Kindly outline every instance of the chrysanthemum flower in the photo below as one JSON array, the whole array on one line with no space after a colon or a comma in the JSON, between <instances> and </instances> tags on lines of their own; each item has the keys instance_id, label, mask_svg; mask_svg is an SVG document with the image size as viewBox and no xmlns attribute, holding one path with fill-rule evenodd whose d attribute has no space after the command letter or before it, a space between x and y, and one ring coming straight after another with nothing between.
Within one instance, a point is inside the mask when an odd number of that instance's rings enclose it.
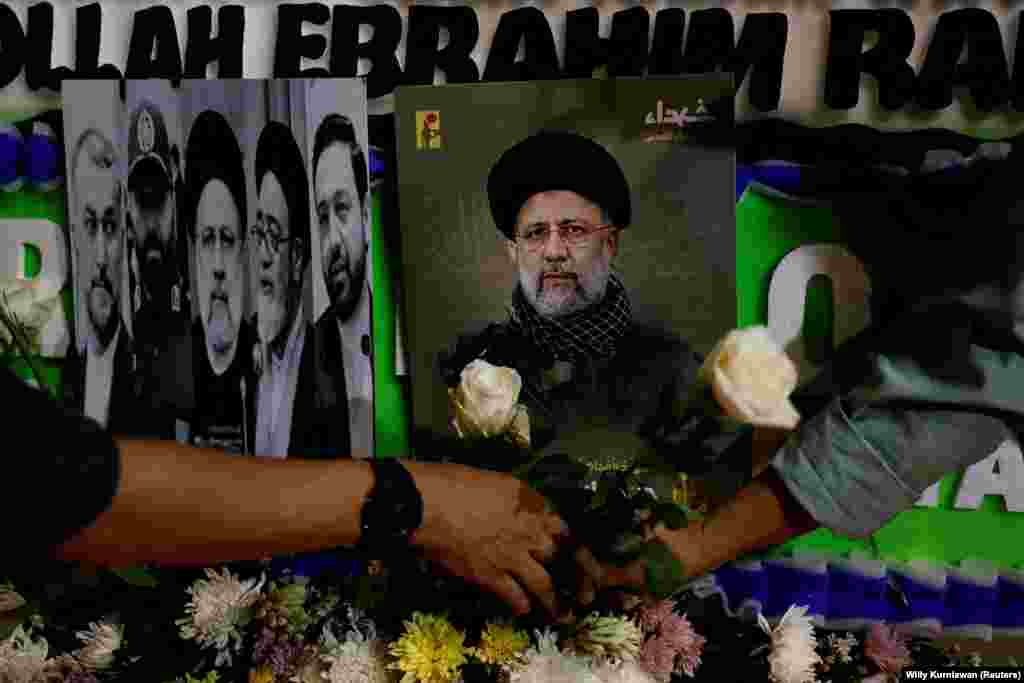
<instances>
[{"instance_id":1,"label":"chrysanthemum flower","mask_svg":"<svg viewBox=\"0 0 1024 683\"><path fill-rule=\"evenodd\" d=\"M686 617L675 613L672 601L664 600L641 610L638 620L647 637L641 649L640 664L657 682L668 683L671 679L673 673L681 673L693 677L701 662L701 657L706 639L695 631L692 625Z\"/></svg>"},{"instance_id":2,"label":"chrysanthemum flower","mask_svg":"<svg viewBox=\"0 0 1024 683\"><path fill-rule=\"evenodd\" d=\"M388 667L388 654L386 645L377 635L376 628L372 621L366 619L359 610L349 608L349 616L350 628L344 640L339 641L329 626L325 626L321 639L321 659L329 668L322 676L330 683L392 683L397 676Z\"/></svg>"},{"instance_id":3,"label":"chrysanthemum flower","mask_svg":"<svg viewBox=\"0 0 1024 683\"><path fill-rule=\"evenodd\" d=\"M592 670L588 660L571 652L564 652L559 649L557 642L557 635L549 629L542 632L536 631L536 645L528 649L524 654L524 664L509 671L509 683L602 683Z\"/></svg>"},{"instance_id":4,"label":"chrysanthemum flower","mask_svg":"<svg viewBox=\"0 0 1024 683\"><path fill-rule=\"evenodd\" d=\"M852 660L851 652L857 641L855 637L851 634L844 636L840 636L836 634L830 634L827 639L827 643L830 649L830 653L826 658L825 663L831 665L837 661L843 663L850 663Z\"/></svg>"},{"instance_id":5,"label":"chrysanthemum flower","mask_svg":"<svg viewBox=\"0 0 1024 683\"><path fill-rule=\"evenodd\" d=\"M638 658L643 641L643 633L637 623L625 616L603 616L593 612L580 622L569 643L569 647L581 656L592 658L600 663L606 660L611 662L634 661Z\"/></svg>"},{"instance_id":6,"label":"chrysanthemum flower","mask_svg":"<svg viewBox=\"0 0 1024 683\"><path fill-rule=\"evenodd\" d=\"M252 618L254 604L259 600L265 577L242 582L225 568L221 575L210 569L206 569L207 579L197 580L187 591L192 597L186 608L188 616L177 621L183 638L194 640L203 646L217 648L216 666L230 664L232 658L230 648L233 640L235 652L241 649L242 629Z\"/></svg>"},{"instance_id":7,"label":"chrysanthemum flower","mask_svg":"<svg viewBox=\"0 0 1024 683\"><path fill-rule=\"evenodd\" d=\"M771 638L772 643L769 658L771 680L775 683L812 683L816 681L815 666L822 661L816 650L816 642L813 625L805 607L798 607L794 605L789 608L776 627L772 629L763 615L758 614L758 621L762 628Z\"/></svg>"},{"instance_id":8,"label":"chrysanthemum flower","mask_svg":"<svg viewBox=\"0 0 1024 683\"><path fill-rule=\"evenodd\" d=\"M465 634L454 628L446 618L415 612L410 620L405 622L405 633L388 649L397 660L388 667L403 672L402 683L447 683L458 680L461 670L467 659L467 649L464 644Z\"/></svg>"},{"instance_id":9,"label":"chrysanthemum flower","mask_svg":"<svg viewBox=\"0 0 1024 683\"><path fill-rule=\"evenodd\" d=\"M873 624L870 628L864 646L865 656L876 664L883 671L890 674L897 675L913 662L907 643L907 636L894 627L882 624Z\"/></svg>"},{"instance_id":10,"label":"chrysanthemum flower","mask_svg":"<svg viewBox=\"0 0 1024 683\"><path fill-rule=\"evenodd\" d=\"M601 665L595 669L595 674L602 683L655 683L656 679L635 662L621 662L623 663L613 664L608 663Z\"/></svg>"},{"instance_id":11,"label":"chrysanthemum flower","mask_svg":"<svg viewBox=\"0 0 1024 683\"><path fill-rule=\"evenodd\" d=\"M509 624L494 622L488 622L481 635L480 645L473 650L476 657L483 663L501 666L510 666L521 661L524 654L530 645L529 635L525 631L519 630Z\"/></svg>"},{"instance_id":12,"label":"chrysanthemum flower","mask_svg":"<svg viewBox=\"0 0 1024 683\"><path fill-rule=\"evenodd\" d=\"M33 683L41 677L45 669L49 647L47 642L43 637L33 640L30 633L19 625L8 638L0 642L0 681L7 683Z\"/></svg>"},{"instance_id":13,"label":"chrysanthemum flower","mask_svg":"<svg viewBox=\"0 0 1024 683\"><path fill-rule=\"evenodd\" d=\"M110 668L114 661L116 651L121 647L123 639L123 626L104 622L97 623L90 623L89 630L77 632L76 636L82 641L83 646L75 652L75 657L86 671L102 671Z\"/></svg>"}]
</instances>

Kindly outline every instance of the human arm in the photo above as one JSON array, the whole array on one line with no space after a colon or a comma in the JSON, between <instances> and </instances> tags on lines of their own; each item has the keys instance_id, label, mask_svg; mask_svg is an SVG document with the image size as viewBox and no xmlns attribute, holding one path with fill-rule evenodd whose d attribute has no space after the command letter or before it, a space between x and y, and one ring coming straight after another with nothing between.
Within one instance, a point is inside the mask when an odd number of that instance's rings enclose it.
<instances>
[{"instance_id":1,"label":"human arm","mask_svg":"<svg viewBox=\"0 0 1024 683\"><path fill-rule=\"evenodd\" d=\"M373 485L373 475L368 463L348 460L322 461L244 459L164 441L118 440L121 480L109 507L93 523L58 548L59 558L119 566L150 562L172 565L199 565L309 551L357 543L360 533L359 521L363 501ZM562 532L560 519L546 512L544 501L512 478L455 466L410 463L406 464L424 500L424 521L412 540L429 558L499 594L521 610L530 607L523 586L554 610L553 588L539 560L554 553L555 536Z\"/></svg>"},{"instance_id":2,"label":"human arm","mask_svg":"<svg viewBox=\"0 0 1024 683\"><path fill-rule=\"evenodd\" d=\"M1006 436L1006 426L993 417L973 412L875 405L855 407L837 398L823 411L804 424L777 448L770 467L701 522L676 531L660 529L657 534L682 564L686 575L693 578L753 551L776 545L821 526L848 536L864 538L900 512L911 507L927 487L945 475L987 457ZM645 568L635 565L622 569L609 568L595 569L591 564L590 574L599 574L599 585L643 586ZM770 435L759 444L764 450L774 448ZM754 455L754 462L764 462L764 452Z\"/></svg>"},{"instance_id":3,"label":"human arm","mask_svg":"<svg viewBox=\"0 0 1024 683\"><path fill-rule=\"evenodd\" d=\"M25 512L11 528L12 563L46 555L113 567L152 562L180 565L204 565L355 544L358 539L362 503L374 482L369 464L355 461L253 460L164 441L116 440L91 420L64 409L43 392L30 388L6 370L0 372L0 395L7 406L5 424L9 449L4 453L11 477L8 492L11 509ZM540 562L550 557L565 526L558 517L547 512L546 501L513 477L456 466L409 463L408 467L424 500L424 520L411 540L427 557L502 597L519 611L529 610L528 592L553 611L555 601L551 580Z\"/></svg>"}]
</instances>

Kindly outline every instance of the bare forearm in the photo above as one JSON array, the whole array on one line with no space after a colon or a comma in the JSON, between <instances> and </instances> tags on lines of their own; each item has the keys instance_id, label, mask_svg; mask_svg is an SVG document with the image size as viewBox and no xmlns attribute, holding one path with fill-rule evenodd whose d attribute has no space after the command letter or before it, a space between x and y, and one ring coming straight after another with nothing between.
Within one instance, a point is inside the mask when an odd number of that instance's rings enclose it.
<instances>
[{"instance_id":1,"label":"bare forearm","mask_svg":"<svg viewBox=\"0 0 1024 683\"><path fill-rule=\"evenodd\" d=\"M88 528L60 548L59 555L66 559L83 559L102 564L123 565L148 561L175 564L200 564L261 557L355 543L359 537L359 509L372 484L372 474L365 462L279 461L242 459L214 451L190 448L171 442L124 440L119 442L121 469L119 488L110 508Z\"/></svg>"},{"instance_id":2,"label":"bare forearm","mask_svg":"<svg viewBox=\"0 0 1024 683\"><path fill-rule=\"evenodd\" d=\"M780 544L792 538L817 528L817 524L790 496L774 471L770 469L761 474L730 501L724 504L700 524L694 524L675 532L664 532L664 538L684 565L688 575L697 576L713 570L725 563L757 550Z\"/></svg>"}]
</instances>

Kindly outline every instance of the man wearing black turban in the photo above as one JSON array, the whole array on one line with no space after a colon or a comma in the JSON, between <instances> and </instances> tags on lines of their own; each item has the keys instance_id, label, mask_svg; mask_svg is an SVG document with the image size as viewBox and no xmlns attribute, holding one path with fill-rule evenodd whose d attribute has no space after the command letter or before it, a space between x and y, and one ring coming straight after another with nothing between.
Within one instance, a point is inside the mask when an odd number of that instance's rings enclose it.
<instances>
[{"instance_id":1,"label":"man wearing black turban","mask_svg":"<svg viewBox=\"0 0 1024 683\"><path fill-rule=\"evenodd\" d=\"M246 188L242 155L231 126L219 113L208 110L200 113L192 125L186 148L186 185L190 206L189 226L196 267L196 306L200 319L193 327L196 392L196 410L192 430L197 444L235 452L252 453L252 445L248 443L254 411L255 377L253 367L254 332L243 316L245 278Z\"/></svg>"},{"instance_id":2,"label":"man wearing black turban","mask_svg":"<svg viewBox=\"0 0 1024 683\"><path fill-rule=\"evenodd\" d=\"M669 442L684 426L672 410L672 397L688 397L700 360L688 344L671 331L635 322L627 289L612 265L632 213L629 184L618 162L596 141L571 132L544 131L523 140L505 152L493 166L486 185L495 226L505 236L507 249L518 275L508 323L491 325L480 335L460 339L454 353L442 360L442 371L450 388L459 384L461 371L476 358L495 365L515 368L524 381L520 399L529 410L532 444L536 450L550 452L557 448L595 471L627 468L635 458L672 446Z\"/></svg>"},{"instance_id":3,"label":"man wearing black turban","mask_svg":"<svg viewBox=\"0 0 1024 683\"><path fill-rule=\"evenodd\" d=\"M317 390L316 349L312 327L303 312L304 277L310 260L311 249L309 184L304 158L289 128L273 120L264 127L257 144L254 166L258 200L257 215L250 233L253 275L256 279L256 324L260 341L258 390L256 402L257 417L253 442L255 455L270 457L336 457L348 454L347 443L330 443L326 436L334 432L323 425L328 409Z\"/></svg>"}]
</instances>

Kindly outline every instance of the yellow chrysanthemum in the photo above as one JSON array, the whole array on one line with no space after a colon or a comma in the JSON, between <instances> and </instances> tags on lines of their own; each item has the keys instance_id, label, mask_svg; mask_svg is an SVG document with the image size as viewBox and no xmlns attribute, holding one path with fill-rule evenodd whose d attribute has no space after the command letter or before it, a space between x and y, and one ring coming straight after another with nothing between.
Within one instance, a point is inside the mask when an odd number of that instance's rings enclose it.
<instances>
[{"instance_id":1,"label":"yellow chrysanthemum","mask_svg":"<svg viewBox=\"0 0 1024 683\"><path fill-rule=\"evenodd\" d=\"M462 665L466 662L467 649L464 644L465 634L454 628L446 618L414 612L411 620L405 622L405 633L388 648L397 661L389 666L404 673L401 683L450 683L458 679Z\"/></svg>"},{"instance_id":2,"label":"yellow chrysanthemum","mask_svg":"<svg viewBox=\"0 0 1024 683\"><path fill-rule=\"evenodd\" d=\"M515 629L512 625L501 623L493 622L487 624L481 636L480 645L474 649L475 656L483 663L504 666L512 664L522 658L530 643L529 635L524 631Z\"/></svg>"}]
</instances>

